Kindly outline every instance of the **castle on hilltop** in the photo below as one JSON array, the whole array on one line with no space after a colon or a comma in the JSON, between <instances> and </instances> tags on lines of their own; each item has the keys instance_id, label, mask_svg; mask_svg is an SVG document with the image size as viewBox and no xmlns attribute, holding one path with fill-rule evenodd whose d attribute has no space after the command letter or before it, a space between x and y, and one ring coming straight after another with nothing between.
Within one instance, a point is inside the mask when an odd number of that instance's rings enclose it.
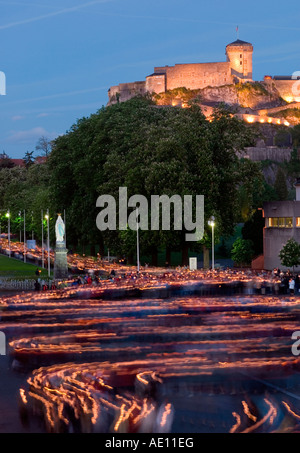
<instances>
[{"instance_id":1,"label":"castle on hilltop","mask_svg":"<svg viewBox=\"0 0 300 453\"><path fill-rule=\"evenodd\" d=\"M108 105L126 101L138 95L153 94L159 94L177 88L184 87L191 90L203 89L209 87L217 87L226 86L238 83L253 82L252 67L253 44L238 39L227 45L225 54L226 58L226 62L179 64L172 66L155 67L154 71L151 75L147 76L145 81L140 81L128 83L121 83L116 86L111 86L108 92L109 101ZM288 102L293 102L296 100L292 90L292 86L295 81L291 76L265 76L264 81L265 85L277 90L279 95Z\"/></svg>"}]
</instances>

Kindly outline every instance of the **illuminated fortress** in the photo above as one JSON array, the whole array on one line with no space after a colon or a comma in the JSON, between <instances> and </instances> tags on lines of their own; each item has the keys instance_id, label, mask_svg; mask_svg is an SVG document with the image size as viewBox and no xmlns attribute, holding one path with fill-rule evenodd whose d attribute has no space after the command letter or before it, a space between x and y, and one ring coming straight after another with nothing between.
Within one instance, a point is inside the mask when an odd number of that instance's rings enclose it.
<instances>
[{"instance_id":1,"label":"illuminated fortress","mask_svg":"<svg viewBox=\"0 0 300 453\"><path fill-rule=\"evenodd\" d=\"M229 86L240 83L253 82L252 69L253 44L238 39L226 46L226 61L222 62L182 64L177 64L170 66L155 67L153 73L146 77L145 81L140 81L128 83L121 83L116 86L111 86L108 92L109 100L108 105L119 102L123 102L137 95L153 94L161 94L173 89L182 87L192 90L199 90L207 88L213 88ZM293 103L300 100L300 92L297 99L292 88L295 83L295 79L290 76L265 76L263 83L266 88L273 92L276 91L279 97L289 103ZM218 101L222 101L222 93L221 97Z\"/></svg>"}]
</instances>

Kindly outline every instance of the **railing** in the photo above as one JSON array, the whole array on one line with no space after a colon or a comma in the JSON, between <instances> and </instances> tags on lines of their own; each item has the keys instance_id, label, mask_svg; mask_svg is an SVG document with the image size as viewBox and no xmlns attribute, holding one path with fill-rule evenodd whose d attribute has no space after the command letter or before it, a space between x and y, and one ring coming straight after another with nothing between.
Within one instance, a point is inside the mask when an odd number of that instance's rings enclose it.
<instances>
[{"instance_id":1,"label":"railing","mask_svg":"<svg viewBox=\"0 0 300 453\"><path fill-rule=\"evenodd\" d=\"M35 279L27 279L21 280L9 278L0 278L0 291L3 290L34 290Z\"/></svg>"}]
</instances>

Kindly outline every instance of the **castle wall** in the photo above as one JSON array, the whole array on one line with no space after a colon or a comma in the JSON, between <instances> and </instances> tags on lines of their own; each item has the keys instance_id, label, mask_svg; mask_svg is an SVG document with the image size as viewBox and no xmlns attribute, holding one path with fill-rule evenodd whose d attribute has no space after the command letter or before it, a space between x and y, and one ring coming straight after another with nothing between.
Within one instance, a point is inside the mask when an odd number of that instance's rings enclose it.
<instances>
[{"instance_id":1,"label":"castle wall","mask_svg":"<svg viewBox=\"0 0 300 453\"><path fill-rule=\"evenodd\" d=\"M109 98L109 105L118 102L124 102L139 94L142 95L146 93L146 81L137 81L139 82L122 83L116 86L112 86L108 92Z\"/></svg>"},{"instance_id":2,"label":"castle wall","mask_svg":"<svg viewBox=\"0 0 300 453\"><path fill-rule=\"evenodd\" d=\"M171 90L179 87L183 87L194 90L195 89L200 89L209 86L217 86L226 85L232 83L231 71L229 62L220 62L216 63L204 63L182 64L176 64L175 66L155 67L155 73L166 73L166 90Z\"/></svg>"},{"instance_id":3,"label":"castle wall","mask_svg":"<svg viewBox=\"0 0 300 453\"><path fill-rule=\"evenodd\" d=\"M158 94L166 91L166 78L165 74L153 74L150 76L146 77L146 91L150 93L154 93Z\"/></svg>"},{"instance_id":4,"label":"castle wall","mask_svg":"<svg viewBox=\"0 0 300 453\"><path fill-rule=\"evenodd\" d=\"M273 79L273 81L281 97L287 101L287 102L291 102L295 101L295 94L293 94L292 88L296 81L297 80L279 80Z\"/></svg>"}]
</instances>

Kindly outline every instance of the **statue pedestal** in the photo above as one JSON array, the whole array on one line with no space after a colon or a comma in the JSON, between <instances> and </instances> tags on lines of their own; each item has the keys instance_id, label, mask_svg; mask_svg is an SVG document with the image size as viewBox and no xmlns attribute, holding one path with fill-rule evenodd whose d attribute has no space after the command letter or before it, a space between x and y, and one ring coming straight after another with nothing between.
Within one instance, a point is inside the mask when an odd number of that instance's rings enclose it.
<instances>
[{"instance_id":1,"label":"statue pedestal","mask_svg":"<svg viewBox=\"0 0 300 453\"><path fill-rule=\"evenodd\" d=\"M54 266L54 279L63 279L68 278L68 273L67 254L68 250L66 248L64 243L60 244L56 243L55 253Z\"/></svg>"}]
</instances>

